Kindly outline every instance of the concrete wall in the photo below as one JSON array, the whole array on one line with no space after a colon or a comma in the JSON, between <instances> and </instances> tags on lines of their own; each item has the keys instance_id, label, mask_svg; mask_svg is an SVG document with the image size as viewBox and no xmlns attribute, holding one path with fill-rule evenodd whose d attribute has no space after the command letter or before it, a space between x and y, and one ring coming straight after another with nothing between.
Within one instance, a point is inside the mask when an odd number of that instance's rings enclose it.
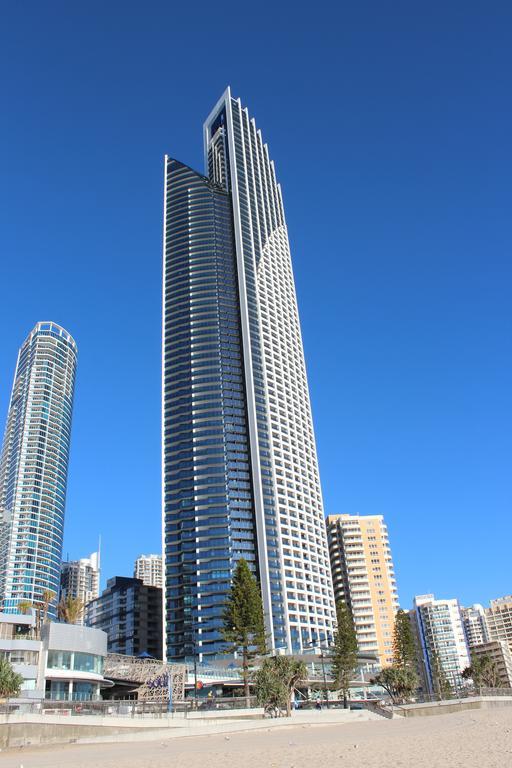
<instances>
[{"instance_id":1,"label":"concrete wall","mask_svg":"<svg viewBox=\"0 0 512 768\"><path fill-rule=\"evenodd\" d=\"M464 699L460 701L452 701L417 704L395 707L396 714L406 717L421 717L452 713L473 709L484 709L500 707L512 707L512 697L485 697L469 699Z\"/></svg>"}]
</instances>

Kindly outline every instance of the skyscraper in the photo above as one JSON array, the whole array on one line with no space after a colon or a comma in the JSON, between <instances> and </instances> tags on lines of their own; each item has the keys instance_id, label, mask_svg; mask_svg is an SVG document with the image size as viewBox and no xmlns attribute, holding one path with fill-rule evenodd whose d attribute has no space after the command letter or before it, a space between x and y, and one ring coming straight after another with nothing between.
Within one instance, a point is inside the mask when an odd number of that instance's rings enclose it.
<instances>
[{"instance_id":1,"label":"skyscraper","mask_svg":"<svg viewBox=\"0 0 512 768\"><path fill-rule=\"evenodd\" d=\"M49 589L57 595L59 590L65 504L72 411L77 354L76 342L63 328L51 322L39 322L31 332L19 352L0 462L0 606L5 613L16 613L21 602L41 603L44 590ZM56 610L54 604L50 609L50 615Z\"/></svg>"},{"instance_id":2,"label":"skyscraper","mask_svg":"<svg viewBox=\"0 0 512 768\"><path fill-rule=\"evenodd\" d=\"M142 580L145 585L163 588L163 564L162 555L158 554L154 554L146 555L142 554L136 559L134 567L134 578Z\"/></svg>"},{"instance_id":3,"label":"skyscraper","mask_svg":"<svg viewBox=\"0 0 512 768\"><path fill-rule=\"evenodd\" d=\"M178 659L195 654L213 657L223 649L220 630L222 612L235 564L243 556L260 580L269 646L296 651L325 640L334 628L335 612L313 426L288 239L281 194L268 149L249 114L227 89L204 123L206 177L170 157L165 158L164 242L163 392L163 517L167 658Z\"/></svg>"},{"instance_id":4,"label":"skyscraper","mask_svg":"<svg viewBox=\"0 0 512 768\"><path fill-rule=\"evenodd\" d=\"M392 639L395 616L398 609L398 600L395 577L387 529L382 515L355 515L341 514L327 517L328 539L335 598L346 602L352 614L360 652L376 654L382 667L392 663Z\"/></svg>"},{"instance_id":5,"label":"skyscraper","mask_svg":"<svg viewBox=\"0 0 512 768\"><path fill-rule=\"evenodd\" d=\"M99 596L100 582L100 553L99 550L88 557L73 561L66 561L62 563L60 587L61 598L71 597L80 599L85 606L91 601L95 599ZM83 614L78 623L84 624Z\"/></svg>"}]
</instances>

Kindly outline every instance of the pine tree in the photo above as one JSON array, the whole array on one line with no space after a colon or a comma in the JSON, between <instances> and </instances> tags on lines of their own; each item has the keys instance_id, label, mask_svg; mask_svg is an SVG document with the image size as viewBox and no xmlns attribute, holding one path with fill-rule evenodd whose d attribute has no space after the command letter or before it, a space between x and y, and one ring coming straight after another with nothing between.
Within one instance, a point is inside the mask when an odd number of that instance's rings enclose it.
<instances>
[{"instance_id":1,"label":"pine tree","mask_svg":"<svg viewBox=\"0 0 512 768\"><path fill-rule=\"evenodd\" d=\"M251 659L266 652L264 619L262 601L260 588L245 559L241 558L238 562L234 573L230 592L223 615L223 623L222 634L224 639L229 645L228 651L242 652L242 672L245 696L248 703L250 694L249 687L249 663Z\"/></svg>"},{"instance_id":2,"label":"pine tree","mask_svg":"<svg viewBox=\"0 0 512 768\"><path fill-rule=\"evenodd\" d=\"M402 609L399 609L396 614L393 635L393 666L395 667L416 670L417 660L416 646L408 613Z\"/></svg>"},{"instance_id":3,"label":"pine tree","mask_svg":"<svg viewBox=\"0 0 512 768\"><path fill-rule=\"evenodd\" d=\"M334 636L334 643L330 655L332 673L334 677L336 687L343 692L344 709L348 707L348 694L350 685L350 681L357 664L357 640L351 613L348 607L344 601L339 601L336 606L337 614L337 629Z\"/></svg>"},{"instance_id":4,"label":"pine tree","mask_svg":"<svg viewBox=\"0 0 512 768\"><path fill-rule=\"evenodd\" d=\"M452 687L443 666L439 655L436 649L432 648L429 652L431 667L432 681L435 694L439 697L440 700L451 698L453 692Z\"/></svg>"}]
</instances>

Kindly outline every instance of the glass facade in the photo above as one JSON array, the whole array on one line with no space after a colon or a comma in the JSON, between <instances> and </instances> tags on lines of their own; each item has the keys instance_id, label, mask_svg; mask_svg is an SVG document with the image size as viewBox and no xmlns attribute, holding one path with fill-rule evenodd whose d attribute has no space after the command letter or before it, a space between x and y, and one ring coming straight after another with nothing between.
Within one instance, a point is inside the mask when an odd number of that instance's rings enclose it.
<instances>
[{"instance_id":1,"label":"glass facade","mask_svg":"<svg viewBox=\"0 0 512 768\"><path fill-rule=\"evenodd\" d=\"M107 581L107 586L100 596L87 604L85 612L85 623L89 626L106 632L108 637L108 652L135 656L141 653L146 653L155 658L163 658L162 639L162 588L145 585L140 579L125 577L115 577Z\"/></svg>"},{"instance_id":2,"label":"glass facade","mask_svg":"<svg viewBox=\"0 0 512 768\"><path fill-rule=\"evenodd\" d=\"M68 670L94 673L99 675L103 674L104 657L92 654L77 652L53 650L48 650L47 665L48 669Z\"/></svg>"},{"instance_id":3,"label":"glass facade","mask_svg":"<svg viewBox=\"0 0 512 768\"><path fill-rule=\"evenodd\" d=\"M165 176L163 370L163 515L165 567L165 628L168 660L177 660L196 655L210 660L224 649L220 633L223 609L237 559L244 557L260 580L269 646L298 651L314 638L325 638L333 629L334 603L308 391L284 213L273 165L255 123L227 90L205 123L205 177L173 159L166 157Z\"/></svg>"},{"instance_id":4,"label":"glass facade","mask_svg":"<svg viewBox=\"0 0 512 768\"><path fill-rule=\"evenodd\" d=\"M17 613L19 602L27 601L41 603L43 591L48 589L58 594L60 574L70 436L77 353L76 344L67 331L50 321L37 324L20 349L8 414L0 465L0 608L7 613ZM51 606L49 613L52 617L55 608Z\"/></svg>"},{"instance_id":5,"label":"glass facade","mask_svg":"<svg viewBox=\"0 0 512 768\"><path fill-rule=\"evenodd\" d=\"M229 590L232 570L241 555L257 570L254 529L254 517L245 400L239 308L230 203L228 194L174 159L166 162L167 196L165 263L164 428L166 602L168 649L168 658L181 658L199 653L210 656L220 653L223 646L219 632L222 608Z\"/></svg>"}]
</instances>

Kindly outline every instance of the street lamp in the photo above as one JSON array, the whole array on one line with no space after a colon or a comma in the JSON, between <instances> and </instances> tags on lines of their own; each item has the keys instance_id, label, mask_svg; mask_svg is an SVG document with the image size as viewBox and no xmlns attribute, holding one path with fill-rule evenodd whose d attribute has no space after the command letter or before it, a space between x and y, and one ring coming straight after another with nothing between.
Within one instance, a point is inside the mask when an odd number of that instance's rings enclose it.
<instances>
[{"instance_id":1,"label":"street lamp","mask_svg":"<svg viewBox=\"0 0 512 768\"><path fill-rule=\"evenodd\" d=\"M322 670L324 689L324 694L326 701L327 708L329 708L329 702L327 682L325 666L324 662L325 658L324 651L329 651L329 646L325 647L316 644L316 639L314 639L305 644L305 646L312 646L320 651L320 655Z\"/></svg>"},{"instance_id":2,"label":"street lamp","mask_svg":"<svg viewBox=\"0 0 512 768\"><path fill-rule=\"evenodd\" d=\"M167 674L168 690L168 705L167 709L168 713L173 713L173 701L172 678L172 673L171 668L172 667L168 666Z\"/></svg>"}]
</instances>

